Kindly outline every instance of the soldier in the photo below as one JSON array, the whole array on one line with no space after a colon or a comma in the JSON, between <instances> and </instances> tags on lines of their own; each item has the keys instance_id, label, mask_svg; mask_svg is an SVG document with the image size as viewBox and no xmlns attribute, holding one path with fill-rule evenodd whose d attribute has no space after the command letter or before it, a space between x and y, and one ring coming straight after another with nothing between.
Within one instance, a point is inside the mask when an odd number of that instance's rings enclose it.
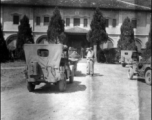
<instances>
[{"instance_id":1,"label":"soldier","mask_svg":"<svg viewBox=\"0 0 152 120\"><path fill-rule=\"evenodd\" d=\"M93 76L94 72L94 55L93 48L91 47L87 49L87 75L89 75Z\"/></svg>"}]
</instances>

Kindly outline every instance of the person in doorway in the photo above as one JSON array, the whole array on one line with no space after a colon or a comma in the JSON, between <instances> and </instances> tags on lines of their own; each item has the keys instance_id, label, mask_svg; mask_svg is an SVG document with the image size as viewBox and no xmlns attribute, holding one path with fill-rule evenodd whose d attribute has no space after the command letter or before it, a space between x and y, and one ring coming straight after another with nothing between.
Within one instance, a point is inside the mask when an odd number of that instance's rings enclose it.
<instances>
[{"instance_id":1,"label":"person in doorway","mask_svg":"<svg viewBox=\"0 0 152 120\"><path fill-rule=\"evenodd\" d=\"M87 75L89 75L93 76L94 72L94 52L92 47L91 47L87 49Z\"/></svg>"}]
</instances>

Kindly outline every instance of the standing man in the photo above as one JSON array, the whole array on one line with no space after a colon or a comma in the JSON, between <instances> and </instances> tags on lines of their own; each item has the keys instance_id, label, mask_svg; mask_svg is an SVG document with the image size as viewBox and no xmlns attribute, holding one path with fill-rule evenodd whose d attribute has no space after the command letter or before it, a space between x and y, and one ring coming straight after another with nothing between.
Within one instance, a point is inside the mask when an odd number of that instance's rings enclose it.
<instances>
[{"instance_id":1,"label":"standing man","mask_svg":"<svg viewBox=\"0 0 152 120\"><path fill-rule=\"evenodd\" d=\"M89 75L93 76L94 72L94 52L92 47L91 47L87 49L87 75Z\"/></svg>"}]
</instances>

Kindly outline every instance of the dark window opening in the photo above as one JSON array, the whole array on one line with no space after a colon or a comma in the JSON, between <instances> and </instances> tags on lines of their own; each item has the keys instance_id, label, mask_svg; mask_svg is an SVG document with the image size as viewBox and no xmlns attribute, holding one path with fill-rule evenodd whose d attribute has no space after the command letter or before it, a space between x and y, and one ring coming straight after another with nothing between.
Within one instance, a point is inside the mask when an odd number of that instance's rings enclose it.
<instances>
[{"instance_id":1,"label":"dark window opening","mask_svg":"<svg viewBox=\"0 0 152 120\"><path fill-rule=\"evenodd\" d=\"M49 23L49 17L44 17L44 25L48 25Z\"/></svg>"},{"instance_id":2,"label":"dark window opening","mask_svg":"<svg viewBox=\"0 0 152 120\"><path fill-rule=\"evenodd\" d=\"M80 26L80 19L78 18L74 18L74 26Z\"/></svg>"},{"instance_id":3,"label":"dark window opening","mask_svg":"<svg viewBox=\"0 0 152 120\"><path fill-rule=\"evenodd\" d=\"M109 19L106 19L106 27L109 27Z\"/></svg>"},{"instance_id":4,"label":"dark window opening","mask_svg":"<svg viewBox=\"0 0 152 120\"><path fill-rule=\"evenodd\" d=\"M66 26L70 26L70 18L66 18Z\"/></svg>"},{"instance_id":5,"label":"dark window opening","mask_svg":"<svg viewBox=\"0 0 152 120\"><path fill-rule=\"evenodd\" d=\"M36 17L36 25L40 25L40 24L41 20L40 22L40 17Z\"/></svg>"},{"instance_id":6,"label":"dark window opening","mask_svg":"<svg viewBox=\"0 0 152 120\"><path fill-rule=\"evenodd\" d=\"M125 55L128 55L127 51L126 53L125 51Z\"/></svg>"},{"instance_id":7,"label":"dark window opening","mask_svg":"<svg viewBox=\"0 0 152 120\"><path fill-rule=\"evenodd\" d=\"M113 27L116 27L117 22L116 19L113 19L112 24Z\"/></svg>"},{"instance_id":8,"label":"dark window opening","mask_svg":"<svg viewBox=\"0 0 152 120\"><path fill-rule=\"evenodd\" d=\"M138 20L134 19L132 21L133 28L137 28L137 21Z\"/></svg>"},{"instance_id":9,"label":"dark window opening","mask_svg":"<svg viewBox=\"0 0 152 120\"><path fill-rule=\"evenodd\" d=\"M13 24L19 24L19 15L14 15L13 18Z\"/></svg>"},{"instance_id":10,"label":"dark window opening","mask_svg":"<svg viewBox=\"0 0 152 120\"><path fill-rule=\"evenodd\" d=\"M86 19L84 19L84 27L87 27L88 24L88 20Z\"/></svg>"},{"instance_id":11,"label":"dark window opening","mask_svg":"<svg viewBox=\"0 0 152 120\"><path fill-rule=\"evenodd\" d=\"M41 57L48 57L49 53L50 52L46 49L38 49L37 54Z\"/></svg>"}]
</instances>

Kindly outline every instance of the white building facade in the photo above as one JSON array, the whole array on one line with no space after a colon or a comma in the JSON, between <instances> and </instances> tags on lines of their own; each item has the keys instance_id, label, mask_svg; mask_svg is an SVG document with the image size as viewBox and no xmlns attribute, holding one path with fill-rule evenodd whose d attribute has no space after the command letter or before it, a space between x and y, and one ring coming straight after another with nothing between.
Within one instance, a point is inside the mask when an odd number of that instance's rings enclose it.
<instances>
[{"instance_id":1,"label":"white building facade","mask_svg":"<svg viewBox=\"0 0 152 120\"><path fill-rule=\"evenodd\" d=\"M93 2L91 7L89 6L80 6L78 5L72 6L64 4L65 5L55 3L53 4L45 4L43 5L39 3L35 4L32 4L32 5L25 1L22 4L22 0L19 1L21 2L15 2L11 1L7 2L6 0L2 0L1 5L1 23L3 28L4 36L5 39L8 45L16 45L16 42L19 22L21 18L25 15L29 18L30 24L31 28L32 26L33 35L35 43L44 43L47 38L46 32L47 32L49 22L51 19L52 14L53 16L53 11L56 5L57 4L60 10L62 17L65 21L65 32L69 37L70 35L69 39L77 41L80 41L77 45L74 41L73 45L82 47L84 45L81 45L86 43L81 41L86 41L86 34L90 29L90 24L96 7L97 7L97 3ZM145 6L135 5L137 4L124 3L122 2L121 4L128 7L125 8L112 6L108 7L98 6L99 7L100 7L104 17L106 18L106 30L110 39L107 43L102 46L102 47L107 48L117 48L117 44L120 37L120 28L125 18L128 17L130 18L134 26L134 32L135 36L138 40L137 45L139 49L144 49L145 47L146 42L148 41L148 37L150 28L151 20L151 8ZM57 0L60 1L62 0Z\"/></svg>"}]
</instances>

